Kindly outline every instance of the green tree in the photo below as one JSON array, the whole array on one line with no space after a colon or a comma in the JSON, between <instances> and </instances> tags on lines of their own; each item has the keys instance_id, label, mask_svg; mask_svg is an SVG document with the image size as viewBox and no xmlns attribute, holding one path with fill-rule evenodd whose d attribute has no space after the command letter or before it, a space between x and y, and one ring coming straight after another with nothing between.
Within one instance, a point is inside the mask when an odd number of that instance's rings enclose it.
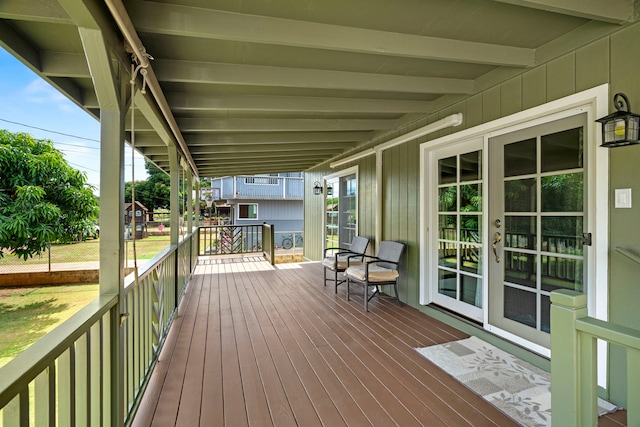
<instances>
[{"instance_id":1,"label":"green tree","mask_svg":"<svg viewBox=\"0 0 640 427\"><path fill-rule=\"evenodd\" d=\"M151 211L158 209L165 209L169 207L170 201L170 176L168 175L152 163L146 160L145 167L149 176L145 181L136 181L135 186L135 190L136 200L143 204L147 208ZM131 203L131 181L125 184L125 202Z\"/></svg>"},{"instance_id":2,"label":"green tree","mask_svg":"<svg viewBox=\"0 0 640 427\"><path fill-rule=\"evenodd\" d=\"M0 129L0 247L12 252L25 259L39 253L48 247L49 243L56 241L65 243L93 233L98 210L98 201L87 181L85 174L71 167L50 140L39 140L26 133L13 133Z\"/></svg>"}]
</instances>

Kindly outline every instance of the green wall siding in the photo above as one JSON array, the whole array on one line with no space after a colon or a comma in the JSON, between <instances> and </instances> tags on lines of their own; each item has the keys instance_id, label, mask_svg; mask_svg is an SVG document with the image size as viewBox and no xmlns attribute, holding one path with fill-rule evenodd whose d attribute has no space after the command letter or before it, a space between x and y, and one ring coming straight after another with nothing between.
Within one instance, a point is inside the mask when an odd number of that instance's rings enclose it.
<instances>
[{"instance_id":1,"label":"green wall siding","mask_svg":"<svg viewBox=\"0 0 640 427\"><path fill-rule=\"evenodd\" d=\"M372 142L369 146L381 143L452 113L463 112L464 125L384 151L382 196L383 204L383 239L403 241L408 247L401 270L400 296L405 303L423 310L429 311L418 304L419 286L419 178L420 174L419 143L531 108L604 83L610 83L610 93L626 92L636 113L640 110L640 57L637 53L637 47L640 43L640 24L636 24L595 41L585 42L582 47L569 51L547 62L516 76L505 71L505 80L463 100L458 100L412 125ZM640 293L639 277L640 266L615 253L614 248L619 247L640 254L640 174L637 169L640 162L640 145L610 150L610 319L614 321L640 330L640 317L636 314ZM373 194L375 189L375 156L360 160L360 191L359 224L361 230L371 237L375 235L375 197L363 193ZM623 357L615 347L611 352L612 368L612 398L624 403L624 383L622 379L626 374ZM613 209L613 194L615 188L631 188L636 198L631 209ZM307 238L305 244L321 245ZM308 255L318 253L306 246ZM313 227L321 222L311 222L306 227ZM315 175L315 170L307 175Z\"/></svg>"}]
</instances>

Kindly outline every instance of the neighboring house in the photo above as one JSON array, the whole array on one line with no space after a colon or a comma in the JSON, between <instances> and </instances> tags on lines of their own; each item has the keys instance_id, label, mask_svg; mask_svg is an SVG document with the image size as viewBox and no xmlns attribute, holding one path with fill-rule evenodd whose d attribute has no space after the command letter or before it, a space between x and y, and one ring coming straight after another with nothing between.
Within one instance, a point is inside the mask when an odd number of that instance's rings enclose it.
<instances>
[{"instance_id":1,"label":"neighboring house","mask_svg":"<svg viewBox=\"0 0 640 427\"><path fill-rule=\"evenodd\" d=\"M137 232L136 235L137 238L141 238L146 237L147 225L147 221L149 210L141 203L137 201L135 203L135 209L132 203L124 203L125 214L124 221L128 236L131 236L131 225L133 217L135 213L135 220Z\"/></svg>"},{"instance_id":2,"label":"neighboring house","mask_svg":"<svg viewBox=\"0 0 640 427\"><path fill-rule=\"evenodd\" d=\"M303 229L303 201L304 185L301 173L277 173L277 174L242 176L232 176L213 178L211 182L212 188L219 190L221 200L215 203L228 206L228 213L230 222L235 225L268 223L274 225L276 245L280 245L282 240L291 232L301 236Z\"/></svg>"}]
</instances>

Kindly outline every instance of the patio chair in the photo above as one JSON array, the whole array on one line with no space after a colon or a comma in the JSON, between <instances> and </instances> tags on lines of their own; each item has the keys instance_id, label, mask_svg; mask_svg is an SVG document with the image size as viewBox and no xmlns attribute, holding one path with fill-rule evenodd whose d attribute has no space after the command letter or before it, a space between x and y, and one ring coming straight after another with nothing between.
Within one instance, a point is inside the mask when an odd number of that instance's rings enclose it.
<instances>
[{"instance_id":1,"label":"patio chair","mask_svg":"<svg viewBox=\"0 0 640 427\"><path fill-rule=\"evenodd\" d=\"M380 285L393 285L395 294L395 297L389 296L397 300L399 306L403 306L399 298L397 284L399 264L400 257L404 249L405 245L401 243L393 241L381 241L377 256L364 256L364 262L358 265L349 264L344 272L347 282L347 300L349 300L351 283L355 282L363 286L364 290L364 307L366 312L368 312L368 302L376 295L381 295ZM375 287L372 294L368 296L368 291L369 287Z\"/></svg>"},{"instance_id":2,"label":"patio chair","mask_svg":"<svg viewBox=\"0 0 640 427\"><path fill-rule=\"evenodd\" d=\"M324 284L326 287L327 281L333 281L335 284L335 291L337 294L337 289L340 284L345 282L345 279L338 280L338 273L342 273L346 270L349 259L352 266L362 262L362 258L369 244L369 239L365 237L355 236L352 240L351 244L349 248L342 248L338 247L325 249L322 263L324 267ZM327 277L327 271L333 271L333 279Z\"/></svg>"}]
</instances>

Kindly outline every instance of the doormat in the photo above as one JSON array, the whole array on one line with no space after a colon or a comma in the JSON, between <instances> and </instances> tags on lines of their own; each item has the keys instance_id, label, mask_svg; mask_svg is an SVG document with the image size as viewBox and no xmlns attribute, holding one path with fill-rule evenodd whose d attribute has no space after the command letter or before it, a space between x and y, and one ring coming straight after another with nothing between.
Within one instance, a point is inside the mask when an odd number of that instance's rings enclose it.
<instances>
[{"instance_id":1,"label":"doormat","mask_svg":"<svg viewBox=\"0 0 640 427\"><path fill-rule=\"evenodd\" d=\"M422 355L506 414L522 425L534 427L551 425L551 407L550 374L476 337L472 337L462 340L416 349ZM599 415L616 411L619 407L598 398Z\"/></svg>"}]
</instances>

